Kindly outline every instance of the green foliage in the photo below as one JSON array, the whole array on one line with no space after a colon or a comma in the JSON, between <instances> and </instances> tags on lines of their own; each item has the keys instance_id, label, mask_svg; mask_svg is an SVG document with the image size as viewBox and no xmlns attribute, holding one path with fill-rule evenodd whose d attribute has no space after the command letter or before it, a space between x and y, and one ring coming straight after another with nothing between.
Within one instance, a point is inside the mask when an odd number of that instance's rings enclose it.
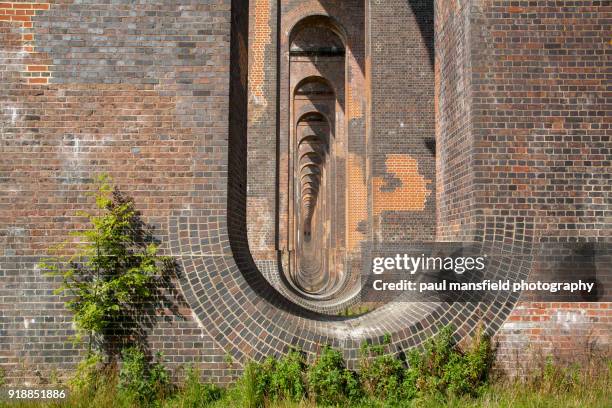
<instances>
[{"instance_id":1,"label":"green foliage","mask_svg":"<svg viewBox=\"0 0 612 408\"><path fill-rule=\"evenodd\" d=\"M71 234L76 242L61 244L50 251L56 255L44 260L39 266L50 275L61 277L63 282L57 293L64 293L71 296L65 306L73 313L78 339L84 334L89 334L89 348L91 352L93 336L104 336L104 331L120 318L130 314L135 315L148 303L153 300L155 293L156 275L160 275L170 259L158 255L158 248L145 229L135 208L134 201L110 186L108 178L101 176L95 198L96 206L98 211L94 214L84 212L79 214L87 218L90 227L82 231L76 231Z\"/></svg>"},{"instance_id":2,"label":"green foliage","mask_svg":"<svg viewBox=\"0 0 612 408\"><path fill-rule=\"evenodd\" d=\"M564 365L556 364L553 356L547 356L541 369L532 379L533 384L539 388L549 391L553 389L571 390L579 384L580 380L579 376L581 369L579 364Z\"/></svg>"},{"instance_id":3,"label":"green foliage","mask_svg":"<svg viewBox=\"0 0 612 408\"><path fill-rule=\"evenodd\" d=\"M202 383L200 377L200 371L191 366L186 369L186 377L184 385L180 392L171 399L165 406L175 408L203 408L208 406L212 403L221 399L223 395L222 389L217 386L212 384Z\"/></svg>"},{"instance_id":4,"label":"green foliage","mask_svg":"<svg viewBox=\"0 0 612 408\"><path fill-rule=\"evenodd\" d=\"M425 366L413 367L404 371L398 394L385 397L377 392L364 397L360 391L359 380L355 374L345 369L342 357L337 351L327 348L318 359L317 364L322 378L336 378L338 383L344 384L344 392L337 389L333 399L329 394L327 401L311 399L292 400L291 396L274 398L272 389L278 389L282 377L295 379L297 371L293 369L303 363L300 356L291 353L280 360L269 358L262 364L248 364L243 377L236 386L224 391L214 385L201 383L199 371L189 367L186 371L186 379L182 388L168 388L169 392L155 393L156 385L146 384L167 377L160 373L167 373L160 363L149 364L141 350L131 348L124 351L124 363L120 375L107 367L99 371L101 358L93 355L79 367L78 380L71 381L73 388L66 400L53 402L51 406L59 408L85 408L98 407L121 408L155 407L172 408L216 408L239 407L308 408L336 406L358 408L454 407L458 408L495 407L575 407L612 407L612 397L609 391L612 381L612 363L609 358L587 367L560 365L550 357L543 363L540 372L531 373L529 378L519 378L511 381L499 379L485 387L475 397L469 394L455 395L447 391L423 392L420 383L432 380L424 375ZM438 345L428 345L425 351L413 353L413 363L427 364L436 361L447 361L443 367L428 366L432 372L444 373L454 366L449 364L458 355L466 360L465 365L470 367L469 356L479 361L478 354L487 349L477 341L463 353L459 353L454 346L448 353L446 346L454 344L445 331L433 341ZM49 402L31 401L0 403L0 408L30 408L48 406ZM564 373L575 379L571 387L556 381L558 373ZM133 388L150 390L150 397L141 399L135 398ZM373 361L385 355L373 353L369 356ZM84 386L77 388L78 381L83 381ZM280 389L292 390L291 384ZM95 386L89 387L87 381L93 382ZM252 387L245 387L245 382L249 382Z\"/></svg>"},{"instance_id":5,"label":"green foliage","mask_svg":"<svg viewBox=\"0 0 612 408\"><path fill-rule=\"evenodd\" d=\"M76 391L80 392L82 394L93 394L97 391L101 384L99 382L104 378L103 357L100 353L90 353L84 360L79 363L73 376L69 381L70 386Z\"/></svg>"},{"instance_id":6,"label":"green foliage","mask_svg":"<svg viewBox=\"0 0 612 408\"><path fill-rule=\"evenodd\" d=\"M404 401L422 397L433 398L441 403L452 396L477 395L486 382L493 358L493 354L490 342L487 338L479 334L469 349L463 353L459 351L453 339L453 328L445 327L438 335L428 341L422 351L412 349L408 358L408 368L404 368L403 361L385 353L385 345L390 343L390 337L386 335L383 344L374 346L367 343L362 344L361 351L360 378L363 389L368 395L384 398L389 401Z\"/></svg>"},{"instance_id":7,"label":"green foliage","mask_svg":"<svg viewBox=\"0 0 612 408\"><path fill-rule=\"evenodd\" d=\"M224 356L224 361L226 364L231 366L233 363L234 362L232 354L228 351L227 350Z\"/></svg>"},{"instance_id":8,"label":"green foliage","mask_svg":"<svg viewBox=\"0 0 612 408\"><path fill-rule=\"evenodd\" d=\"M382 355L362 361L360 368L360 376L362 387L367 394L373 396L378 396L382 398L389 399L393 398L397 392L403 379L404 368L402 362L392 355Z\"/></svg>"},{"instance_id":9,"label":"green foliage","mask_svg":"<svg viewBox=\"0 0 612 408\"><path fill-rule=\"evenodd\" d=\"M250 362L246 364L241 380L240 378L239 387L241 391L241 405L246 408L258 408L264 406L264 396L266 381L263 371L260 365L254 362Z\"/></svg>"},{"instance_id":10,"label":"green foliage","mask_svg":"<svg viewBox=\"0 0 612 408\"><path fill-rule=\"evenodd\" d=\"M317 360L308 370L308 380L310 391L318 403L329 405L336 405L345 403L349 400L354 400L360 397L359 381L355 378L354 374L345 368L345 364L341 353L326 345Z\"/></svg>"},{"instance_id":11,"label":"green foliage","mask_svg":"<svg viewBox=\"0 0 612 408\"><path fill-rule=\"evenodd\" d=\"M163 356L158 352L156 361L149 363L143 351L136 347L128 347L122 351L122 365L119 374L119 387L120 391L124 392L134 400L143 405L148 406L155 400L161 399L170 394L172 388L170 374L164 366L162 360Z\"/></svg>"},{"instance_id":12,"label":"green foliage","mask_svg":"<svg viewBox=\"0 0 612 408\"><path fill-rule=\"evenodd\" d=\"M246 366L241 382L241 385L244 391L244 405L248 407L259 407L264 405L266 401L288 400L297 402L305 398L306 394L305 373L306 365L302 353L296 350L292 350L285 356L279 360L269 356L261 365L250 361Z\"/></svg>"},{"instance_id":13,"label":"green foliage","mask_svg":"<svg viewBox=\"0 0 612 408\"><path fill-rule=\"evenodd\" d=\"M303 354L296 350L292 350L277 363L271 378L271 394L274 399L285 399L295 401L299 401L304 398L306 394L305 375L305 370L306 366Z\"/></svg>"},{"instance_id":14,"label":"green foliage","mask_svg":"<svg viewBox=\"0 0 612 408\"><path fill-rule=\"evenodd\" d=\"M485 384L493 359L492 347L489 339L479 333L470 349L463 353L458 350L453 339L453 327L445 327L433 338L427 342L423 352L414 349L409 355L409 367L405 376L407 382L403 385L404 392L413 395L417 393L436 395L442 397L453 395L477 395Z\"/></svg>"},{"instance_id":15,"label":"green foliage","mask_svg":"<svg viewBox=\"0 0 612 408\"><path fill-rule=\"evenodd\" d=\"M372 345L366 342L361 345L361 356L359 375L362 387L366 394L372 396L378 396L385 399L392 399L396 398L403 376L404 369L402 361L389 354L385 355L385 345L390 344L391 338L389 334L385 334L382 345Z\"/></svg>"}]
</instances>

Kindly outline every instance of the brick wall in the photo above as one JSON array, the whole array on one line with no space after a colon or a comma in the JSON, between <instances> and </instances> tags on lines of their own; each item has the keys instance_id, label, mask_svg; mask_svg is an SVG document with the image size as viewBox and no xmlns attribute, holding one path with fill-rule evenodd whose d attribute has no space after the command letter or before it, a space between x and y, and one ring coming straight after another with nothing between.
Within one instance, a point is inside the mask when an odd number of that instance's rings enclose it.
<instances>
[{"instance_id":1,"label":"brick wall","mask_svg":"<svg viewBox=\"0 0 612 408\"><path fill-rule=\"evenodd\" d=\"M142 3L127 1L107 5L65 2L61 3L0 3L0 113L2 193L0 199L0 365L9 376L35 381L48 376L52 366L69 369L82 357L82 348L73 346L70 337L74 333L62 300L52 292L60 284L34 267L49 246L68 238L69 230L83 226L84 220L74 213L91 208L90 183L97 174L108 173L121 190L133 196L146 221L153 225L168 254L169 214L200 206L214 212L225 210L226 204L207 194L195 198L191 191L213 191L220 187L209 175L227 170L217 147L227 139L230 5L224 1L204 3L194 1ZM171 301L177 308L164 311L165 316L154 317L148 342L153 349L163 350L172 367L201 358L208 376L221 383L231 377L232 367L222 361L225 351L198 322L181 294ZM36 65L47 67L49 75L33 69ZM27 73L40 72L37 77Z\"/></svg>"},{"instance_id":2,"label":"brick wall","mask_svg":"<svg viewBox=\"0 0 612 408\"><path fill-rule=\"evenodd\" d=\"M370 71L369 75L370 109L368 136L368 158L371 168L370 204L371 230L369 238L376 241L387 242L433 241L435 237L435 140L434 117L434 63L433 1L386 0L369 4L368 21Z\"/></svg>"},{"instance_id":3,"label":"brick wall","mask_svg":"<svg viewBox=\"0 0 612 408\"><path fill-rule=\"evenodd\" d=\"M29 84L47 84L50 74L50 66L51 62L45 54L37 51L36 46L35 30L33 23L37 15L41 15L41 11L49 9L50 4L43 2L30 3L26 2L2 2L0 6L0 22L2 22L2 49L14 58L7 58L7 64L16 64L21 66L16 68L23 80Z\"/></svg>"},{"instance_id":4,"label":"brick wall","mask_svg":"<svg viewBox=\"0 0 612 408\"><path fill-rule=\"evenodd\" d=\"M439 2L436 12L438 175L438 239L473 239L517 245L521 243L610 242L610 122L610 100L606 85L609 80L610 4L594 1L581 1L565 4L523 3L484 1ZM584 351L577 345L591 343L609 353L610 303L534 303L526 299L519 302L500 332L500 359L509 367L516 367L516 358L525 359L527 349L558 352L567 355Z\"/></svg>"},{"instance_id":5,"label":"brick wall","mask_svg":"<svg viewBox=\"0 0 612 408\"><path fill-rule=\"evenodd\" d=\"M473 142L471 103L471 88L472 80L470 6L465 0L456 2L438 2L436 9L436 50L435 73L436 99L435 103L436 113L436 167L437 239L442 240L469 241L473 239L474 233L473 202L474 181L472 148Z\"/></svg>"},{"instance_id":6,"label":"brick wall","mask_svg":"<svg viewBox=\"0 0 612 408\"><path fill-rule=\"evenodd\" d=\"M512 369L515 354L532 345L534 349L570 351L594 338L600 348L609 347L610 303L553 303L501 298L490 304L456 304L443 309L431 304L386 305L363 316L347 319L322 315L277 289L282 287L276 256L276 206L282 209L282 193L276 202L278 135L278 69L272 65L277 57L278 10L276 2L225 0L205 3L186 0L172 3L116 1L112 5L65 1L0 3L0 180L0 364L11 380L48 378L51 366L69 371L84 352L68 340L73 331L61 299L52 294L58 283L34 267L48 246L67 238L68 230L84 226L76 211L91 208L90 182L96 174L110 173L119 188L133 196L146 221L155 226L165 253L177 258L181 272L169 287L175 295L163 316L151 316L149 344L165 353L173 369L186 362L201 361L206 376L222 384L237 374L247 359L282 353L297 343L312 357L327 343L340 348L353 367L363 340L381 343L384 333L392 333L392 348L398 352L420 345L443 324L454 323L465 337L482 321L499 337L501 362ZM610 165L609 30L610 5L595 0L548 4L479 0L435 2L435 53L433 47L433 9L428 1L384 1L334 8L335 2L283 2L287 23L313 13L332 14L356 31L347 102L348 156L346 180L351 187L346 226L348 248L371 236L386 240L484 240L496 243L610 241ZM526 274L532 265L508 262L508 267ZM235 358L231 365L223 361L227 352ZM364 207L365 188L372 200ZM350 25L352 17L366 25Z\"/></svg>"}]
</instances>

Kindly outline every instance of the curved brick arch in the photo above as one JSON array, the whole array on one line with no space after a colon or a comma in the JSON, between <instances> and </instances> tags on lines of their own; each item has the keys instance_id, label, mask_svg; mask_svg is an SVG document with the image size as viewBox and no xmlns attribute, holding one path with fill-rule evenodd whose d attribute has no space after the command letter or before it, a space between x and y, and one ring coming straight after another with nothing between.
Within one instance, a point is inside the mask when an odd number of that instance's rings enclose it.
<instances>
[{"instance_id":1,"label":"curved brick arch","mask_svg":"<svg viewBox=\"0 0 612 408\"><path fill-rule=\"evenodd\" d=\"M170 217L170 247L181 262L185 273L181 280L181 286L190 305L202 324L218 342L244 363L248 358L263 359L266 355L285 353L289 347L297 345L309 353L316 353L324 343L341 348L350 363L354 363L362 340L380 343L385 334L391 334L392 345L397 351L418 345L435 333L440 326L451 323L458 327L459 335L469 335L481 320L490 331L496 331L509 313L516 296L502 295L489 303L394 303L385 305L365 315L353 318L334 317L309 310L290 300L269 283L253 261L249 248L246 218L247 142L246 109L247 91L243 84L247 73L243 65L234 62L230 78L230 96L229 137L227 143L217 147L225 169L214 174L215 185L227 185L226 189L211 191L208 199L228 203L223 211L185 210ZM531 266L530 261L508 259L497 265L496 275L508 276L508 269L516 276L527 276ZM234 32L231 57L235 61L244 60L244 37ZM234 22L234 30L244 33L244 28ZM488 250L502 250L489 246Z\"/></svg>"},{"instance_id":2,"label":"curved brick arch","mask_svg":"<svg viewBox=\"0 0 612 408\"><path fill-rule=\"evenodd\" d=\"M344 47L347 42L347 32L344 26L334 16L329 13L313 12L312 11L303 14L302 16L297 15L287 21L287 25L289 28L289 42L293 43L300 32L302 30L308 26L314 25L324 27L334 33L342 43Z\"/></svg>"},{"instance_id":3,"label":"curved brick arch","mask_svg":"<svg viewBox=\"0 0 612 408\"><path fill-rule=\"evenodd\" d=\"M189 244L183 244L177 235L171 235L171 245L179 250L179 256L185 274L181 281L181 287L196 316L213 337L243 363L252 358L260 360L268 355L285 353L292 346L298 346L308 353L317 353L322 345L328 344L342 349L349 363L354 363L358 356L358 349L364 340L379 344L386 334L391 334L392 347L398 351L417 346L434 334L442 325L453 324L463 336L470 334L481 321L491 334L501 326L517 297L497 299L489 304L471 303L438 304L430 303L403 303L389 304L360 317L343 319L315 313L290 302L267 282L253 264L246 259L249 255L238 250L232 253L188 256ZM198 222L200 217L193 213L170 219L170 226L179 232ZM513 264L509 261L518 276L526 277L531 267L531 263ZM221 237L229 236L222 226L218 232L219 244L225 248L232 245ZM214 250L214 245L199 248L204 254ZM210 217L202 214L207 220L204 226L212 221Z\"/></svg>"}]
</instances>

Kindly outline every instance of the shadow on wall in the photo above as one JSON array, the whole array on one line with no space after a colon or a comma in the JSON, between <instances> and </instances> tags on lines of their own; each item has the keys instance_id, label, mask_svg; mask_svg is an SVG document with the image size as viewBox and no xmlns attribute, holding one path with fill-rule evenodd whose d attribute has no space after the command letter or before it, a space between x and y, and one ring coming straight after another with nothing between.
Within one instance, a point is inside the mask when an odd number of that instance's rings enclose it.
<instances>
[{"instance_id":1,"label":"shadow on wall","mask_svg":"<svg viewBox=\"0 0 612 408\"><path fill-rule=\"evenodd\" d=\"M434 30L434 0L406 0L412 11L418 24L420 32L428 51L430 66L432 70L434 69L435 59Z\"/></svg>"}]
</instances>

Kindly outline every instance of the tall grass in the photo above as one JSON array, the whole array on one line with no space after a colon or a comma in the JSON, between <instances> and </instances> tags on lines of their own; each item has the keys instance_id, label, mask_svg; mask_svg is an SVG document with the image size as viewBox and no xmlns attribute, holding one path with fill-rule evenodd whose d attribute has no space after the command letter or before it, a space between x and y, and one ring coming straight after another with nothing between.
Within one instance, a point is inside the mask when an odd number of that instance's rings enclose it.
<instances>
[{"instance_id":1,"label":"tall grass","mask_svg":"<svg viewBox=\"0 0 612 408\"><path fill-rule=\"evenodd\" d=\"M549 356L535 362L534 369L522 376L511 378L499 376L489 379L474 393L437 392L418 392L409 399L403 396L392 400L374 391L381 387L372 387L373 373L384 375L388 371L396 374L397 370L374 370L378 358L370 356L369 367L364 373L353 373L343 368L342 361L337 361L329 367L321 357L309 367L296 351L280 360L270 358L261 364L251 363L246 365L242 378L226 390L203 382L197 367L187 367L184 382L170 394L160 394L155 398L144 399L136 396L123 386L119 370L115 367L103 367L92 373L96 366L92 361L83 363L77 373L80 378L74 379L69 383L71 390L64 401L10 401L0 399L0 408L150 408L310 408L323 407L325 402L337 407L374 408L437 408L441 407L470 408L482 407L487 408L584 408L612 408L612 362L608 357L590 358L585 362L569 364L558 361ZM348 387L344 398L321 400L321 389L311 385L318 377L343 379L348 373L355 376L355 381L361 381L361 391L351 394ZM417 383L446 378L442 372L438 377L422 374L416 379ZM441 351L435 349L423 350L422 361L431 368L431 359L425 358L435 351L440 355ZM55 384L43 388L65 388L67 385ZM390 383L381 378L382 384ZM386 393L392 392L387 386ZM318 376L312 374L314 368Z\"/></svg>"},{"instance_id":2,"label":"tall grass","mask_svg":"<svg viewBox=\"0 0 612 408\"><path fill-rule=\"evenodd\" d=\"M451 396L445 401L441 401L431 395L390 405L376 398L369 398L341 406L360 408L437 408L441 407L458 408L583 408L612 408L612 397L609 390L612 386L610 369L598 373L592 372L588 375L580 370L579 379L569 387L565 384L555 382L551 379L547 382L542 382L536 378L510 380L506 379L497 379L485 389L480 396L455 398ZM266 401L254 397L255 384L247 382L252 379L245 382L239 382L231 388L220 392L218 400L212 401L198 395L198 387L185 385L176 395L163 401L157 401L152 407L157 406L161 408L234 408L262 406L272 408L313 408L321 407L308 398L298 402L291 400ZM99 381L100 386L93 395L71 392L66 401L45 403L41 402L0 402L1 408L36 408L40 407L65 408L140 408L139 404L118 391L118 376L110 373L103 380Z\"/></svg>"}]
</instances>

